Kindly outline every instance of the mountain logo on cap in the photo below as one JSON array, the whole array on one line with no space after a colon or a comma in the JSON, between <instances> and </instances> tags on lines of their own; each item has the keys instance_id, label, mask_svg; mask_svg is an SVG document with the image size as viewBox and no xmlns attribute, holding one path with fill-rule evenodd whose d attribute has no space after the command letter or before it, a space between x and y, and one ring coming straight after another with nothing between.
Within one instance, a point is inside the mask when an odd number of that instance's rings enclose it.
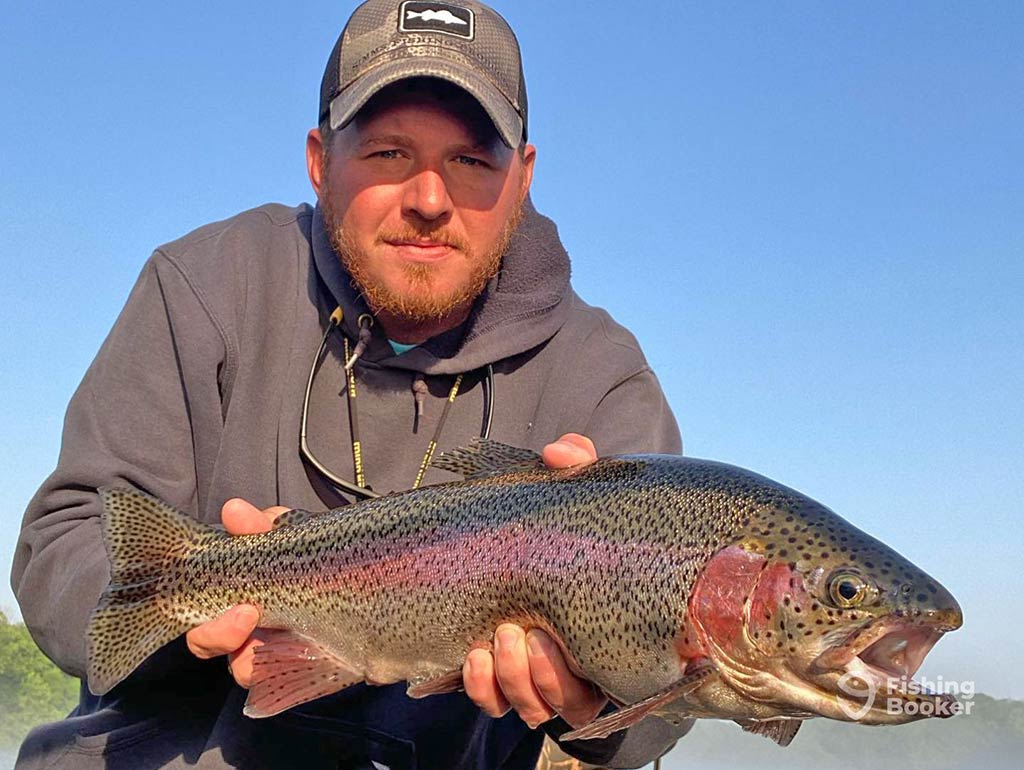
<instances>
[{"instance_id":1,"label":"mountain logo on cap","mask_svg":"<svg viewBox=\"0 0 1024 770\"><path fill-rule=\"evenodd\" d=\"M438 32L472 40L474 36L474 14L471 9L446 3L432 2L416 2L409 0L401 4L399 14L399 31L404 32Z\"/></svg>"}]
</instances>

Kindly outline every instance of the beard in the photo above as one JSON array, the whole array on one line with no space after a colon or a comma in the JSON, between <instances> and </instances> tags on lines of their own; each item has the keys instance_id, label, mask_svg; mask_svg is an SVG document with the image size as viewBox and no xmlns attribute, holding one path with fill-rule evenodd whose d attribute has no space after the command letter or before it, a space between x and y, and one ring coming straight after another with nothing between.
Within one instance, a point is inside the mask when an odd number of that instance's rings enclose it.
<instances>
[{"instance_id":1,"label":"beard","mask_svg":"<svg viewBox=\"0 0 1024 770\"><path fill-rule=\"evenodd\" d=\"M370 266L374 256L359 246L343 227L342 218L331 206L331 197L326 174L320 202L330 243L374 314L386 313L415 324L440 321L471 304L483 291L489 281L498 273L502 259L522 218L524 197L517 202L494 247L484 252L444 226L416 226L407 222L403 228L377 232L375 242L378 246L388 242L427 238L436 243L448 245L459 252L444 260L462 260L466 272L457 286L441 291L436 284L442 266L420 262L406 262L401 266L404 282L400 288L393 287L373 273Z\"/></svg>"}]
</instances>

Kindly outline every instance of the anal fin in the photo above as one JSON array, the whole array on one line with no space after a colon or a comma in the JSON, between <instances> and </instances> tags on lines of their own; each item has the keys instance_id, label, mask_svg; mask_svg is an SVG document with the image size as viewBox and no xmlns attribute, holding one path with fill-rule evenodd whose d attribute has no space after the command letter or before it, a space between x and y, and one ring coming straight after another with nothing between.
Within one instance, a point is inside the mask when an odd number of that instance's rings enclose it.
<instances>
[{"instance_id":1,"label":"anal fin","mask_svg":"<svg viewBox=\"0 0 1024 770\"><path fill-rule=\"evenodd\" d=\"M291 631L269 631L263 644L255 648L253 664L253 680L244 710L247 716L257 718L272 716L294 706L331 694L363 680L364 676L347 663L312 639Z\"/></svg>"},{"instance_id":2,"label":"anal fin","mask_svg":"<svg viewBox=\"0 0 1024 770\"><path fill-rule=\"evenodd\" d=\"M631 726L670 703L681 698L701 686L707 676L714 672L714 666L709 665L698 668L657 693L629 706L624 707L591 722L583 727L560 736L560 740L577 740L603 738L613 733Z\"/></svg>"},{"instance_id":3,"label":"anal fin","mask_svg":"<svg viewBox=\"0 0 1024 770\"><path fill-rule=\"evenodd\" d=\"M463 691L463 673L461 669L456 669L427 680L411 683L407 690L408 697L420 698L432 695Z\"/></svg>"},{"instance_id":4,"label":"anal fin","mask_svg":"<svg viewBox=\"0 0 1024 770\"><path fill-rule=\"evenodd\" d=\"M774 741L780 746L789 746L802 724L802 720L792 719L772 719L763 721L749 722L737 722L743 730L751 733L761 735Z\"/></svg>"}]
</instances>

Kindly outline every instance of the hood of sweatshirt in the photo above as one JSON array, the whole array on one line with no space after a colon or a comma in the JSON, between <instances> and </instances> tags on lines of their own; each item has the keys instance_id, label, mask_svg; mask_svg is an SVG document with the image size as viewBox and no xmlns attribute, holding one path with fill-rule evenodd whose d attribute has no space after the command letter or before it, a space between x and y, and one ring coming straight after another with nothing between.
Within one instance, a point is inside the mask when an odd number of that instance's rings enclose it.
<instances>
[{"instance_id":1,"label":"hood of sweatshirt","mask_svg":"<svg viewBox=\"0 0 1024 770\"><path fill-rule=\"evenodd\" d=\"M467 372L527 351L551 338L565 323L571 311L570 259L559 238L556 224L537 212L528 198L524 204L523 218L512 238L497 275L492 278L476 301L468 319L461 326L437 336L401 355L395 354L379 325L374 325L370 342L360 358L364 363L409 370L429 375L447 375ZM317 205L312 222L312 249L317 270L328 290L343 312L342 328L351 340L358 339L358 317L370 312L361 293L330 244L321 209Z\"/></svg>"}]
</instances>

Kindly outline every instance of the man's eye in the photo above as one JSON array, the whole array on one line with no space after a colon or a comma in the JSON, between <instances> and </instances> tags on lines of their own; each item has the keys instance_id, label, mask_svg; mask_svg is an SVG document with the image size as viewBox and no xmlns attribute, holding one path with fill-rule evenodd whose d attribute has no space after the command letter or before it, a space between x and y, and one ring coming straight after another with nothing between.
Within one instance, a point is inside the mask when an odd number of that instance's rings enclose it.
<instances>
[{"instance_id":1,"label":"man's eye","mask_svg":"<svg viewBox=\"0 0 1024 770\"><path fill-rule=\"evenodd\" d=\"M396 149L390 149L378 151L372 154L372 157L377 157L385 159L396 159L400 157L400 151Z\"/></svg>"},{"instance_id":2,"label":"man's eye","mask_svg":"<svg viewBox=\"0 0 1024 770\"><path fill-rule=\"evenodd\" d=\"M456 161L462 165L471 166L478 166L482 167L487 164L481 159L466 155L457 156Z\"/></svg>"}]
</instances>

